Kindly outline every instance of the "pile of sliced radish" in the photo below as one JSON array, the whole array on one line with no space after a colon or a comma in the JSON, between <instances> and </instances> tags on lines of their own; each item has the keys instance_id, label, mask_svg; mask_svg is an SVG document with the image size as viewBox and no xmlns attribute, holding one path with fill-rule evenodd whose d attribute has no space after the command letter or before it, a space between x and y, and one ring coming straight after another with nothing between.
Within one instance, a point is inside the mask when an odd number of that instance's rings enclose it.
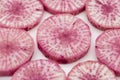
<instances>
[{"instance_id":1,"label":"pile of sliced radish","mask_svg":"<svg viewBox=\"0 0 120 80\"><path fill-rule=\"evenodd\" d=\"M117 78L120 74L120 0L0 0L0 76L12 76L11 80L117 80ZM80 13L86 9L86 15L88 19L92 24L94 26L103 31L105 31L97 37L95 44L95 51L98 61L90 60L79 63L71 69L67 76L61 66L69 65L71 63L76 62L85 56L88 52L91 45L91 41L93 41L92 37L91 30L88 24L81 19L75 16ZM28 30L38 26L36 37L37 49L44 55L47 60L42 59L30 61L33 55L35 46L34 41L30 35ZM44 11L51 13L52 16L47 17L43 17ZM37 25L41 22L42 18L45 19L40 25Z\"/></svg>"}]
</instances>

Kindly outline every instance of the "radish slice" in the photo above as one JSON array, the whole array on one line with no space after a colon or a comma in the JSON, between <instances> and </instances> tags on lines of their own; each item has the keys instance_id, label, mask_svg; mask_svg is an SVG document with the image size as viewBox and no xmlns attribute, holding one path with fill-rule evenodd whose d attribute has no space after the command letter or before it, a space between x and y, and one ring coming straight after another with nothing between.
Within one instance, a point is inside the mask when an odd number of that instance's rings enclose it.
<instances>
[{"instance_id":1,"label":"radish slice","mask_svg":"<svg viewBox=\"0 0 120 80\"><path fill-rule=\"evenodd\" d=\"M86 11L89 21L96 27L102 30L117 28L120 28L120 15L119 17L120 13L120 0L87 0L86 5Z\"/></svg>"},{"instance_id":2,"label":"radish slice","mask_svg":"<svg viewBox=\"0 0 120 80\"><path fill-rule=\"evenodd\" d=\"M34 43L32 38L31 37L26 31L17 29L12 29L0 28L0 75L12 75L15 71L17 69L22 65L28 61L29 61L33 54L34 50Z\"/></svg>"},{"instance_id":3,"label":"radish slice","mask_svg":"<svg viewBox=\"0 0 120 80\"><path fill-rule=\"evenodd\" d=\"M68 79L66 80L117 80L117 79L113 71L112 72L109 68L102 64L97 62L98 61L85 61L87 62L83 62L78 64L74 67L73 68L68 75Z\"/></svg>"},{"instance_id":4,"label":"radish slice","mask_svg":"<svg viewBox=\"0 0 120 80\"><path fill-rule=\"evenodd\" d=\"M28 30L34 27L41 21L41 16L42 18L43 12L44 12L43 7L39 0L0 0L0 26L3 27L12 28L16 28Z\"/></svg>"},{"instance_id":5,"label":"radish slice","mask_svg":"<svg viewBox=\"0 0 120 80\"><path fill-rule=\"evenodd\" d=\"M45 56L49 58L57 61L58 62L63 63L67 63L75 61L79 59L85 55L87 53L90 46L91 38L91 33L88 25L81 20L82 19L77 18L72 15L66 14L58 14L60 15L55 15L51 17L50 17L43 22L40 26L37 32L37 40L39 49L42 51Z\"/></svg>"},{"instance_id":6,"label":"radish slice","mask_svg":"<svg viewBox=\"0 0 120 80\"><path fill-rule=\"evenodd\" d=\"M46 60L38 60L36 61L32 61L26 64L16 71L11 80L66 80L66 77L64 72L58 64L52 61Z\"/></svg>"},{"instance_id":7,"label":"radish slice","mask_svg":"<svg viewBox=\"0 0 120 80\"><path fill-rule=\"evenodd\" d=\"M116 73L120 74L120 29L115 29L117 30L108 30L101 34L96 40L96 44L95 49L96 51L97 57L100 61L101 62L105 64L116 72Z\"/></svg>"},{"instance_id":8,"label":"radish slice","mask_svg":"<svg viewBox=\"0 0 120 80\"><path fill-rule=\"evenodd\" d=\"M85 4L86 0L40 0L43 4L45 6L46 10L54 14L65 13L77 14L83 11L85 7Z\"/></svg>"}]
</instances>

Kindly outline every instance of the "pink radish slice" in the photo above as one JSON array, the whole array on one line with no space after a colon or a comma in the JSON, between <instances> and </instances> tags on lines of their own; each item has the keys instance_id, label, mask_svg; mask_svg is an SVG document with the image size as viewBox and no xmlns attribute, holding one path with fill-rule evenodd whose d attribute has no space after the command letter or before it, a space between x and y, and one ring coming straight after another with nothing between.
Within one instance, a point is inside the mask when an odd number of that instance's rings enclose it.
<instances>
[{"instance_id":1,"label":"pink radish slice","mask_svg":"<svg viewBox=\"0 0 120 80\"><path fill-rule=\"evenodd\" d=\"M67 63L75 61L79 59L84 56L87 52L90 46L91 38L91 33L88 25L81 20L82 19L77 18L72 15L66 14L58 14L60 15L55 15L51 17L50 17L43 22L40 26L37 32L37 40L39 49L42 51L45 56L49 58L57 61L61 63Z\"/></svg>"},{"instance_id":2,"label":"pink radish slice","mask_svg":"<svg viewBox=\"0 0 120 80\"><path fill-rule=\"evenodd\" d=\"M96 51L97 56L100 61L101 62L105 64L119 74L120 74L120 29L115 29L117 30L108 30L103 33L97 38L96 43L95 49Z\"/></svg>"},{"instance_id":3,"label":"pink radish slice","mask_svg":"<svg viewBox=\"0 0 120 80\"><path fill-rule=\"evenodd\" d=\"M83 11L85 7L85 4L86 0L40 0L48 11L54 14L65 13L77 14Z\"/></svg>"},{"instance_id":4,"label":"pink radish slice","mask_svg":"<svg viewBox=\"0 0 120 80\"><path fill-rule=\"evenodd\" d=\"M96 27L102 30L117 28L120 28L120 15L119 17L120 13L120 0L87 0L86 5L86 11L89 21Z\"/></svg>"},{"instance_id":5,"label":"pink radish slice","mask_svg":"<svg viewBox=\"0 0 120 80\"><path fill-rule=\"evenodd\" d=\"M42 60L32 61L26 64L16 71L11 80L66 80L66 77L64 72L58 64L52 61L46 60L44 60L40 59Z\"/></svg>"},{"instance_id":6,"label":"pink radish slice","mask_svg":"<svg viewBox=\"0 0 120 80\"><path fill-rule=\"evenodd\" d=\"M20 66L28 61L29 61L33 54L34 50L34 44L33 40L29 34L25 31L17 29L10 29L4 28L0 28L0 75L4 75L2 76L8 75L12 75L16 69L20 67Z\"/></svg>"},{"instance_id":7,"label":"pink radish slice","mask_svg":"<svg viewBox=\"0 0 120 80\"><path fill-rule=\"evenodd\" d=\"M98 61L85 61L87 62L83 62L78 64L74 67L72 69L68 75L68 79L66 80L117 80L117 79L113 71L112 72L109 68L102 64L97 62Z\"/></svg>"},{"instance_id":8,"label":"pink radish slice","mask_svg":"<svg viewBox=\"0 0 120 80\"><path fill-rule=\"evenodd\" d=\"M43 7L39 0L0 0L0 26L3 27L12 28L16 28L28 30L34 27L41 21L41 16L42 18L43 12L44 12Z\"/></svg>"}]
</instances>

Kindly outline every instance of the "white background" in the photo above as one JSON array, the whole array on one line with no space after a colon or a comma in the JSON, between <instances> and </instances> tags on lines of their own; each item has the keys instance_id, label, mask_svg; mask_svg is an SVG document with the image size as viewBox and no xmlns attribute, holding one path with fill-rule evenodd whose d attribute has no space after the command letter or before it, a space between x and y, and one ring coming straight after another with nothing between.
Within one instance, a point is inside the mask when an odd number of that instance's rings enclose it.
<instances>
[{"instance_id":1,"label":"white background","mask_svg":"<svg viewBox=\"0 0 120 80\"><path fill-rule=\"evenodd\" d=\"M89 25L92 35L91 40L91 46L88 53L86 53L88 54L84 56L84 57L73 63L67 64L60 64L60 65L62 68L66 73L67 76L68 72L72 69L71 68L80 62L86 61L89 60L98 60L96 58L95 51L95 47L94 49L96 37L97 38L102 32L103 31L99 30L93 26L91 24L88 20L86 16L86 14L87 13L83 12L75 16L80 18ZM36 32L40 24L39 25L29 31L30 35L33 37L35 44L35 50L34 54L32 58L32 60L44 59L48 59L46 58L45 58L43 54L38 50L36 40ZM52 15L50 14L46 12L45 12L41 22L42 22L48 17ZM0 77L0 80L10 80L12 76L8 77L4 76L6 77ZM120 80L120 78L117 79Z\"/></svg>"}]
</instances>

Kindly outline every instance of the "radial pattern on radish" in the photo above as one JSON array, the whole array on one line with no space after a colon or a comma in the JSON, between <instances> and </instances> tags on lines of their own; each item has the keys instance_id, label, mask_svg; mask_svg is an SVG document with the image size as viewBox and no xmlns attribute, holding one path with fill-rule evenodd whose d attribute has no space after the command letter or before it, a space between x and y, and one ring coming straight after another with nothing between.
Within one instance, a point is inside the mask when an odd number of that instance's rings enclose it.
<instances>
[{"instance_id":1,"label":"radial pattern on radish","mask_svg":"<svg viewBox=\"0 0 120 80\"><path fill-rule=\"evenodd\" d=\"M54 62L47 60L38 60L36 61L32 61L26 64L19 69L17 71L13 76L11 80L66 80L66 77L64 72L58 64Z\"/></svg>"},{"instance_id":2,"label":"radial pattern on radish","mask_svg":"<svg viewBox=\"0 0 120 80\"><path fill-rule=\"evenodd\" d=\"M111 29L116 28L120 28L120 17L119 15L120 11L120 7L119 9L120 3L119 3L120 1L118 0L87 0L86 5L86 11L89 21L96 27L102 30L110 29L113 28Z\"/></svg>"},{"instance_id":3,"label":"radial pattern on radish","mask_svg":"<svg viewBox=\"0 0 120 80\"><path fill-rule=\"evenodd\" d=\"M55 14L62 13L66 13L77 14L83 11L85 7L85 4L86 0L39 0L42 2L46 9L47 10L52 13Z\"/></svg>"},{"instance_id":4,"label":"radial pattern on radish","mask_svg":"<svg viewBox=\"0 0 120 80\"><path fill-rule=\"evenodd\" d=\"M18 28L28 30L34 27L36 26L34 25L37 25L40 21L44 11L43 8L42 3L41 5L40 1L36 0L0 0L0 25L1 27Z\"/></svg>"},{"instance_id":5,"label":"radial pattern on radish","mask_svg":"<svg viewBox=\"0 0 120 80\"><path fill-rule=\"evenodd\" d=\"M78 64L74 67L73 68L68 75L68 79L66 80L117 80L117 79L113 71L108 68L108 67L96 61L85 61L87 62L83 62Z\"/></svg>"},{"instance_id":6,"label":"radial pattern on radish","mask_svg":"<svg viewBox=\"0 0 120 80\"><path fill-rule=\"evenodd\" d=\"M75 61L79 59L84 56L87 52L90 46L91 38L91 33L88 25L81 20L82 19L77 18L72 15L66 14L61 14L59 15L55 15L51 17L50 17L43 22L40 26L37 32L37 40L39 49L42 51L45 56L57 61L61 63L67 63Z\"/></svg>"},{"instance_id":7,"label":"radial pattern on radish","mask_svg":"<svg viewBox=\"0 0 120 80\"><path fill-rule=\"evenodd\" d=\"M96 44L95 48L97 56L97 57L101 62L105 64L112 69L117 73L120 74L120 29L116 29L112 30L108 30L102 33L96 40Z\"/></svg>"},{"instance_id":8,"label":"radial pattern on radish","mask_svg":"<svg viewBox=\"0 0 120 80\"><path fill-rule=\"evenodd\" d=\"M29 61L33 54L34 50L34 44L33 40L29 34L25 31L17 29L12 29L0 28L0 75L11 75L13 74L15 70L28 61Z\"/></svg>"}]
</instances>

